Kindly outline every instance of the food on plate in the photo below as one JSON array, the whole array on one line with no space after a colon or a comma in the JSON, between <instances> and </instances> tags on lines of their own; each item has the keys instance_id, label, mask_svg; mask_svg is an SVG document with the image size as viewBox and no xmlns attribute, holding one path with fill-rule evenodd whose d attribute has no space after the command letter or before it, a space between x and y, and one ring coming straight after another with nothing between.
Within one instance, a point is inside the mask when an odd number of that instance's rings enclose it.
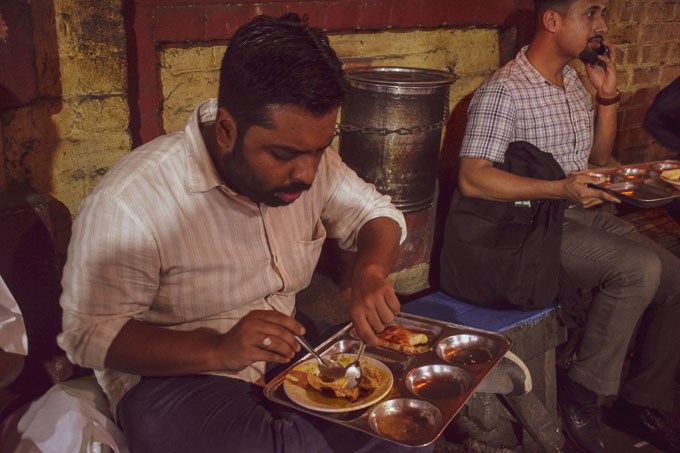
<instances>
[{"instance_id":1,"label":"food on plate","mask_svg":"<svg viewBox=\"0 0 680 453\"><path fill-rule=\"evenodd\" d=\"M381 346L397 350L408 353L420 352L427 348L428 338L425 334L407 329L398 325L393 325L387 327L383 332L376 334L379 339Z\"/></svg>"},{"instance_id":2,"label":"food on plate","mask_svg":"<svg viewBox=\"0 0 680 453\"><path fill-rule=\"evenodd\" d=\"M341 398L345 398L351 401L356 401L361 397L367 395L377 388L380 382L381 375L378 369L373 366L362 361L361 367L362 375L355 387L348 388L349 378L343 377L333 380L327 380L323 378L318 374L313 372L307 372L307 382L313 389L320 392L326 396Z\"/></svg>"},{"instance_id":3,"label":"food on plate","mask_svg":"<svg viewBox=\"0 0 680 453\"><path fill-rule=\"evenodd\" d=\"M307 409L324 412L345 412L367 407L384 397L392 389L393 377L389 368L381 362L369 356L363 356L360 362L363 375L355 389L347 389L348 379L326 380L320 377L316 359L310 359L297 365L287 373L283 386L286 395L291 401ZM329 356L346 367L355 360L356 355L352 354L338 353Z\"/></svg>"},{"instance_id":4,"label":"food on plate","mask_svg":"<svg viewBox=\"0 0 680 453\"><path fill-rule=\"evenodd\" d=\"M680 169L676 169L672 170L664 171L661 173L661 177L668 180L676 182L680 182Z\"/></svg>"}]
</instances>

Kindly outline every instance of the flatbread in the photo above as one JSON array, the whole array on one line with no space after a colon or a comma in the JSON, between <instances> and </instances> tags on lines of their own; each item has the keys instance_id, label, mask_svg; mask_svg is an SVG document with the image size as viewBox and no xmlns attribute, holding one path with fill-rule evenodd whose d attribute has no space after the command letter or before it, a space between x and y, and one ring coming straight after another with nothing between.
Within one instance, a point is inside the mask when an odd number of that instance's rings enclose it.
<instances>
[{"instance_id":1,"label":"flatbread","mask_svg":"<svg viewBox=\"0 0 680 453\"><path fill-rule=\"evenodd\" d=\"M379 339L380 346L396 350L407 353L421 352L426 349L428 341L429 341L427 335L419 332L415 332L398 325L393 325L387 327L383 332L376 334Z\"/></svg>"}]
</instances>

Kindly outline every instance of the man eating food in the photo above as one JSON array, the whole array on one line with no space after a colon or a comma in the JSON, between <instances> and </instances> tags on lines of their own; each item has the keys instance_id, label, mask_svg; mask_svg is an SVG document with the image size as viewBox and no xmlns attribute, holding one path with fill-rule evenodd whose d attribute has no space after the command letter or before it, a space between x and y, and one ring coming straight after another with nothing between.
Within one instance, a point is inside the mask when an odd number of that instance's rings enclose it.
<instances>
[{"instance_id":1,"label":"man eating food","mask_svg":"<svg viewBox=\"0 0 680 453\"><path fill-rule=\"evenodd\" d=\"M230 41L222 62L218 97L197 105L184 130L157 138L117 162L83 203L76 218L63 279L63 331L57 340L73 362L93 368L133 452L211 451L284 452L369 451L375 448L400 451L403 447L268 404L257 384L263 381L265 362L287 363L300 348L294 336L306 333L293 317L296 293L308 285L326 237L336 238L341 248L358 252L352 278L351 316L360 338L371 344L399 310L399 303L387 278L406 233L403 215L383 196L349 169L328 146L334 137L337 112L346 90L342 66L323 31L306 26L295 14L276 19L261 15L239 29Z\"/></svg>"}]
</instances>

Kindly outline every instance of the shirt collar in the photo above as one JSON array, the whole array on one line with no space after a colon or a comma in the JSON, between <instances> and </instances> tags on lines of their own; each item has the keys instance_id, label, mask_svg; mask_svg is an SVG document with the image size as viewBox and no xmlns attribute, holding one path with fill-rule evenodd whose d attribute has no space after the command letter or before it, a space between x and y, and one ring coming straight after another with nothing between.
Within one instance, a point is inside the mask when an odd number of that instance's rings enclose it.
<instances>
[{"instance_id":1,"label":"shirt collar","mask_svg":"<svg viewBox=\"0 0 680 453\"><path fill-rule=\"evenodd\" d=\"M185 151L187 158L187 186L189 191L193 193L205 192L217 187L223 186L223 182L213 163L202 136L199 125L206 122L215 121L217 109L217 99L211 98L199 104L191 115L184 129L185 137Z\"/></svg>"},{"instance_id":2,"label":"shirt collar","mask_svg":"<svg viewBox=\"0 0 680 453\"><path fill-rule=\"evenodd\" d=\"M553 84L547 80L544 76L540 74L536 68L531 64L526 55L529 46L527 45L522 48L517 55L515 61L528 81L535 84L543 84L547 83L552 86ZM562 71L562 75L565 83L565 88L568 88L574 80L578 78L577 72L569 65L565 65Z\"/></svg>"}]
</instances>

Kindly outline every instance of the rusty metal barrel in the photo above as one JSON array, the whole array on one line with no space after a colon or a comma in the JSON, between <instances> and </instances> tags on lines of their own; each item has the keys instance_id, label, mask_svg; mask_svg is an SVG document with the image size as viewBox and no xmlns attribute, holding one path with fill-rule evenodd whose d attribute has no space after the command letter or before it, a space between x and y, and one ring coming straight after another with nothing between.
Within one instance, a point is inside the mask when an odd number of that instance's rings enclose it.
<instances>
[{"instance_id":1,"label":"rusty metal barrel","mask_svg":"<svg viewBox=\"0 0 680 453\"><path fill-rule=\"evenodd\" d=\"M346 77L349 84L348 94L342 105L339 129L339 152L344 162L353 169L366 181L374 184L381 193L390 195L395 206L404 212L416 211L430 206L434 201L442 130L448 119L449 87L454 80L453 75L447 72L420 68L386 67L359 67L346 70Z\"/></svg>"}]
</instances>

